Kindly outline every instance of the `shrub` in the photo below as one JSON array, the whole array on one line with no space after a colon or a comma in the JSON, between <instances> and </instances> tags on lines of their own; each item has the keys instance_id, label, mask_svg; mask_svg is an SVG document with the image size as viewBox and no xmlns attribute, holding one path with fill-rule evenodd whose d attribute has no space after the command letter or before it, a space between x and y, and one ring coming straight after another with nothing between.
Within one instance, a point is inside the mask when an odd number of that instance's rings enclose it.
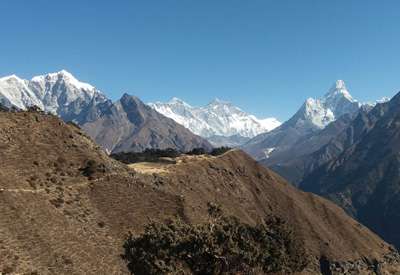
<instances>
[{"instance_id":1,"label":"shrub","mask_svg":"<svg viewBox=\"0 0 400 275\"><path fill-rule=\"evenodd\" d=\"M185 154L189 155L202 155L207 154L207 151L203 148L195 148L190 151Z\"/></svg>"},{"instance_id":2,"label":"shrub","mask_svg":"<svg viewBox=\"0 0 400 275\"><path fill-rule=\"evenodd\" d=\"M128 263L128 267L131 272L138 275L151 274L232 274L252 274L281 272L287 274L303 270L307 262L302 244L294 238L293 233L282 219L275 217L270 218L263 224L253 226L243 223L233 217L225 217L220 211L219 207L213 205L209 211L211 217L209 223L198 225L193 225L185 223L178 219L169 221L165 223L152 223L147 226L143 234L136 236L130 234L124 245L125 254L121 257Z\"/></svg>"},{"instance_id":3,"label":"shrub","mask_svg":"<svg viewBox=\"0 0 400 275\"><path fill-rule=\"evenodd\" d=\"M89 177L87 178L92 179L96 173L104 173L106 172L106 168L104 164L98 163L94 160L87 160L84 167L80 168L80 170L84 176Z\"/></svg>"},{"instance_id":4,"label":"shrub","mask_svg":"<svg viewBox=\"0 0 400 275\"><path fill-rule=\"evenodd\" d=\"M212 152L211 150L210 155L215 156L217 156L223 154L232 149L233 148L227 147L223 147L225 146L221 147L220 147L212 149Z\"/></svg>"}]
</instances>

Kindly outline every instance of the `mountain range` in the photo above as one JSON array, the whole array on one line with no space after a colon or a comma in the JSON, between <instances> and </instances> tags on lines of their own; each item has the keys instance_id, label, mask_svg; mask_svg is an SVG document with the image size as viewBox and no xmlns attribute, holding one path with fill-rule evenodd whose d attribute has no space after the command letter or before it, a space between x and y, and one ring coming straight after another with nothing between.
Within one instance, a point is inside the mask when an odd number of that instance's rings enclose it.
<instances>
[{"instance_id":1,"label":"mountain range","mask_svg":"<svg viewBox=\"0 0 400 275\"><path fill-rule=\"evenodd\" d=\"M172 119L189 129L194 133L208 139L212 143L217 146L222 145L238 146L256 135L269 131L279 126L281 123L275 118L258 119L253 115L246 113L239 108L228 102L216 99L203 107L194 107L183 101L177 98L172 98L169 102L165 103L159 102L148 104L153 108L160 113Z\"/></svg>"},{"instance_id":2,"label":"mountain range","mask_svg":"<svg viewBox=\"0 0 400 275\"><path fill-rule=\"evenodd\" d=\"M311 98L307 99L297 112L288 120L272 131L258 135L242 146L243 149L250 154L264 165L269 167L283 176L295 185L299 183L305 174L311 171L317 163L310 162L309 155L318 150L328 143L332 138L336 136L350 124L360 111L367 112L373 108L377 103L361 104L351 96L343 80L338 80L323 97L317 99ZM385 98L376 102L386 102L389 98Z\"/></svg>"},{"instance_id":3,"label":"mountain range","mask_svg":"<svg viewBox=\"0 0 400 275\"><path fill-rule=\"evenodd\" d=\"M91 85L80 81L67 71L62 71L34 77L30 80L21 79L14 75L0 78L0 103L8 108L13 107L24 110L31 106L36 106L45 111L59 116L66 121L73 121L83 128L90 136L108 152L133 151L140 151L146 148L174 148L184 152L198 147L202 147L208 150L212 148L209 142L168 118L158 113L141 102L138 98L124 94L122 98L116 102L112 102L100 91Z\"/></svg>"},{"instance_id":4,"label":"mountain range","mask_svg":"<svg viewBox=\"0 0 400 275\"><path fill-rule=\"evenodd\" d=\"M165 148L169 147L184 151L199 147L209 149L213 146L226 146L235 147L239 146L263 164L273 169L295 184L300 182L305 173L311 172L315 165L307 156L321 148L348 125L361 109L366 110L371 109L375 104L361 104L351 96L343 80L338 80L322 98L309 98L291 118L282 124L274 118L260 119L243 111L231 103L216 99L203 107L194 107L175 97L167 103L160 102L145 104L136 97L124 94L120 100L113 102L92 85L80 81L67 71L62 71L34 77L30 80L21 79L14 75L0 78L0 105L22 109L35 105L43 110L60 116L63 120L76 122L99 144L108 152L133 151L140 151L146 148Z\"/></svg>"},{"instance_id":5,"label":"mountain range","mask_svg":"<svg viewBox=\"0 0 400 275\"><path fill-rule=\"evenodd\" d=\"M361 104L353 99L347 90L343 80L338 80L324 97L317 99L311 98L307 99L296 113L288 120L272 131L258 135L243 145L243 149L259 160L270 159L287 151L301 139L320 131L338 118L346 114L353 114L357 112Z\"/></svg>"},{"instance_id":6,"label":"mountain range","mask_svg":"<svg viewBox=\"0 0 400 275\"><path fill-rule=\"evenodd\" d=\"M79 81L69 72L63 70L59 72L36 76L29 80L22 79L15 75L0 78L0 104L8 108L13 107L24 110L30 106L36 106L45 111L59 116L66 121L73 121L85 129L87 133L109 152L115 152L119 150L139 151L145 148L163 148L167 146L181 150L186 150L198 147L211 148L211 146L226 146L235 147L243 144L256 135L271 130L281 124L276 118L259 119L252 115L246 113L230 103L216 99L204 107L193 107L179 99L174 98L168 103L157 102L148 104L152 109L147 108L137 97L133 97L130 101L133 105L129 106L123 103L128 101L126 93L119 101L112 102L99 90L90 84ZM142 118L132 119L132 114L128 119L127 109ZM135 106L142 110L131 110Z\"/></svg>"}]
</instances>

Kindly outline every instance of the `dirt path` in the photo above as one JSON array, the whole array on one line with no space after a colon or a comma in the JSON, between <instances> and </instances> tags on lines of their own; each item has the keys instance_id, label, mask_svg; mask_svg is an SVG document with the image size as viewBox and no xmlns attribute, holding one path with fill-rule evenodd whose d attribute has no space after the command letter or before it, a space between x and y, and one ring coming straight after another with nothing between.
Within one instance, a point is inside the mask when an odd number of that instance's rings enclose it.
<instances>
[{"instance_id":1,"label":"dirt path","mask_svg":"<svg viewBox=\"0 0 400 275\"><path fill-rule=\"evenodd\" d=\"M20 193L40 193L47 192L51 190L55 190L55 189L60 186L51 186L53 187L49 187L37 189L23 189L25 188L17 189L10 189L0 188L0 194L1 192ZM73 187L73 188L86 186L93 183L103 180L105 178L117 175L120 175L120 173L112 173L107 175L93 180L89 180L76 183L72 185L68 185L67 187Z\"/></svg>"}]
</instances>

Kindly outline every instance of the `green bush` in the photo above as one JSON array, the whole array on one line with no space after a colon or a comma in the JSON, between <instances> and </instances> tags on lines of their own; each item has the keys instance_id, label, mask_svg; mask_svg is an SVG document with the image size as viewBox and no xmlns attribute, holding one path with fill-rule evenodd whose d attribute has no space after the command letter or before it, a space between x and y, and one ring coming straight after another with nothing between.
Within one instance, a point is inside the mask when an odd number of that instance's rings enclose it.
<instances>
[{"instance_id":1,"label":"green bush","mask_svg":"<svg viewBox=\"0 0 400 275\"><path fill-rule=\"evenodd\" d=\"M207 151L203 148L195 148L190 151L185 154L189 155L202 155L207 154Z\"/></svg>"},{"instance_id":2,"label":"green bush","mask_svg":"<svg viewBox=\"0 0 400 275\"><path fill-rule=\"evenodd\" d=\"M193 225L185 223L178 219L169 221L165 223L152 223L147 226L143 234L136 236L130 234L124 245L124 253L123 257L128 264L129 270L136 275L153 274L236 274L264 274L280 272L287 274L302 271L308 262L301 242L295 239L292 232L282 219L275 217L270 218L263 224L252 226L240 222L237 218L223 216L220 208L214 205L209 205L210 220L207 224Z\"/></svg>"},{"instance_id":3,"label":"green bush","mask_svg":"<svg viewBox=\"0 0 400 275\"><path fill-rule=\"evenodd\" d=\"M222 147L214 148L210 153L210 155L215 156L221 155L227 152L233 148L228 147L224 147L224 146Z\"/></svg>"},{"instance_id":4,"label":"green bush","mask_svg":"<svg viewBox=\"0 0 400 275\"><path fill-rule=\"evenodd\" d=\"M88 177L89 179L93 179L94 177L97 173L101 173L102 174L106 172L106 168L104 164L100 163L98 163L94 160L90 159L85 162L84 167L80 168L80 170L84 176Z\"/></svg>"}]
</instances>

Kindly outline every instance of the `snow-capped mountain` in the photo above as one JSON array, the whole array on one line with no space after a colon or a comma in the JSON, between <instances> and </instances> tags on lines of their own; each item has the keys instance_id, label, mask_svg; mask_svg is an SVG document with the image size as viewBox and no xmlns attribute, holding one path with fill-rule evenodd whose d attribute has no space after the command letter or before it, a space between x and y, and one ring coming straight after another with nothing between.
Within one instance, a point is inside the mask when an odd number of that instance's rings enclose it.
<instances>
[{"instance_id":1,"label":"snow-capped mountain","mask_svg":"<svg viewBox=\"0 0 400 275\"><path fill-rule=\"evenodd\" d=\"M61 116L72 111L70 108L72 104L76 110L72 110L79 112L81 107L94 99L100 100L105 100L106 98L101 92L91 85L77 80L73 75L63 69L62 71L45 75L36 76L31 79L29 86L43 103L46 111L58 114Z\"/></svg>"},{"instance_id":2,"label":"snow-capped mountain","mask_svg":"<svg viewBox=\"0 0 400 275\"><path fill-rule=\"evenodd\" d=\"M271 163L276 158L276 163L281 163L286 158L290 159L293 155L291 149L303 139L310 139L332 122L346 114L351 116L357 113L361 106L357 100L353 99L346 87L343 80L337 80L334 84L324 96L318 99L312 98L308 98L296 113L287 121L275 129L269 132L261 134L253 138L244 145L242 148L258 160L268 159ZM314 145L302 149L312 149L321 145L329 139L324 137L323 142L318 141Z\"/></svg>"},{"instance_id":3,"label":"snow-capped mountain","mask_svg":"<svg viewBox=\"0 0 400 275\"><path fill-rule=\"evenodd\" d=\"M74 121L89 135L108 152L117 151L140 151L146 148L173 148L183 151L187 151L200 147L210 150L212 146L207 140L194 134L183 126L157 112L143 103L136 97L125 94L120 100L113 102L92 85L80 81L67 71L63 70L59 72L36 76L29 80L24 80L14 75L0 78L0 104L8 108L13 107L24 110L31 106L36 106L45 111L59 116L66 121Z\"/></svg>"},{"instance_id":4,"label":"snow-capped mountain","mask_svg":"<svg viewBox=\"0 0 400 275\"><path fill-rule=\"evenodd\" d=\"M252 115L246 113L237 107L228 102L222 101L217 98L204 107L194 107L177 98L172 98L169 102L165 103L159 102L148 104L153 108L160 113L172 119L189 129L196 134L208 138L216 136L228 137L233 136L239 136L247 138L253 137L261 133L269 131L280 125L280 123L276 118L259 119Z\"/></svg>"},{"instance_id":5,"label":"snow-capped mountain","mask_svg":"<svg viewBox=\"0 0 400 275\"><path fill-rule=\"evenodd\" d=\"M378 104L380 104L388 102L391 100L391 97L386 97L386 96L379 99L374 102L366 102L362 104L364 106L368 108L372 108L376 106Z\"/></svg>"},{"instance_id":6,"label":"snow-capped mountain","mask_svg":"<svg viewBox=\"0 0 400 275\"><path fill-rule=\"evenodd\" d=\"M323 97L318 99L308 98L295 115L289 120L293 125L301 127L304 125L308 125L311 127L316 127L321 129L344 114L353 113L359 109L361 105L357 100L353 99L347 89L343 80L337 80L330 90Z\"/></svg>"},{"instance_id":7,"label":"snow-capped mountain","mask_svg":"<svg viewBox=\"0 0 400 275\"><path fill-rule=\"evenodd\" d=\"M36 95L29 87L29 81L21 79L15 75L10 75L12 76L8 76L0 78L0 104L9 108L11 107L15 107L19 109L25 109L29 106L35 105L43 109L44 107L42 102Z\"/></svg>"},{"instance_id":8,"label":"snow-capped mountain","mask_svg":"<svg viewBox=\"0 0 400 275\"><path fill-rule=\"evenodd\" d=\"M77 80L73 75L63 69L62 71L33 77L31 80L24 80L14 75L0 78L0 102L7 107L15 107L21 109L25 109L31 106L36 106L47 112L59 115L62 119L71 120L76 119L83 110L93 101L103 102L107 98L98 90L89 84Z\"/></svg>"}]
</instances>

